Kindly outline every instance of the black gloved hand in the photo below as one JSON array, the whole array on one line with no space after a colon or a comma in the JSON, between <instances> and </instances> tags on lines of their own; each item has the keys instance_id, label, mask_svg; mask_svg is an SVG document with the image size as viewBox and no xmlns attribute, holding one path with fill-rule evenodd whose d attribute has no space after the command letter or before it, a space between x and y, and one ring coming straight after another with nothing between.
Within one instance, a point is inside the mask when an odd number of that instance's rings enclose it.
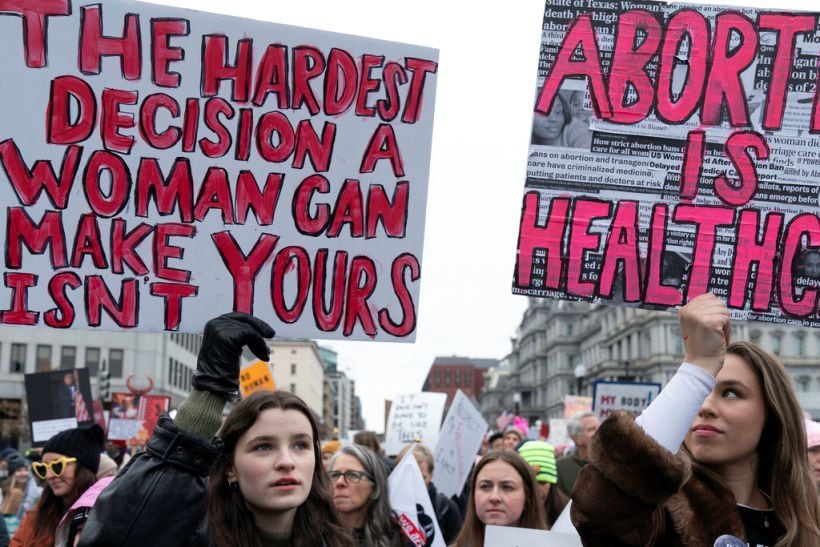
<instances>
[{"instance_id":1,"label":"black gloved hand","mask_svg":"<svg viewBox=\"0 0 820 547\"><path fill-rule=\"evenodd\" d=\"M228 401L238 396L240 358L245 344L260 360L269 361L269 348L264 338L274 338L275 332L266 322L245 313L233 312L209 320L204 327L203 343L198 355L197 368L192 380L192 386L199 391L206 391L219 395Z\"/></svg>"}]
</instances>

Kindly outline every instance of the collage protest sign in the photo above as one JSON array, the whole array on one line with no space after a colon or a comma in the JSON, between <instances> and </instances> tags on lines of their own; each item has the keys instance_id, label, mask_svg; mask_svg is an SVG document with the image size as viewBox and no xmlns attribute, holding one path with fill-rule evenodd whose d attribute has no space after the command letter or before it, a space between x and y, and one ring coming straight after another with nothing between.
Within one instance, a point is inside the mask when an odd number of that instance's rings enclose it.
<instances>
[{"instance_id":1,"label":"collage protest sign","mask_svg":"<svg viewBox=\"0 0 820 547\"><path fill-rule=\"evenodd\" d=\"M545 5L533 123L513 285L516 294L662 309L673 309L709 290L724 299L735 318L820 327L820 219L817 214L820 183L820 118L818 79L820 36L817 14L640 1L554 0Z\"/></svg>"},{"instance_id":2,"label":"collage protest sign","mask_svg":"<svg viewBox=\"0 0 820 547\"><path fill-rule=\"evenodd\" d=\"M0 282L0 324L66 328L201 332L204 322L216 312L243 311L275 323L280 336L411 341L415 338L438 55L435 49L124 0L101 3L55 0L50 2L6 3L0 13L0 43L4 52L4 75L0 82L0 191L5 274Z\"/></svg>"},{"instance_id":3,"label":"collage protest sign","mask_svg":"<svg viewBox=\"0 0 820 547\"><path fill-rule=\"evenodd\" d=\"M394 456L408 443L418 441L428 447L435 447L437 443L446 399L446 393L421 392L411 394L401 395L394 399L391 405L386 426L384 449L386 455Z\"/></svg>"},{"instance_id":4,"label":"collage protest sign","mask_svg":"<svg viewBox=\"0 0 820 547\"><path fill-rule=\"evenodd\" d=\"M33 445L39 447L54 435L62 431L74 428L81 424L93 424L94 413L88 369L80 369L65 369L26 374L24 379L29 423Z\"/></svg>"},{"instance_id":5,"label":"collage protest sign","mask_svg":"<svg viewBox=\"0 0 820 547\"><path fill-rule=\"evenodd\" d=\"M161 414L170 410L171 397L159 395L151 395L136 393L117 392L112 393L111 406L107 431L107 439L125 441L128 446L144 446L150 438Z\"/></svg>"}]
</instances>

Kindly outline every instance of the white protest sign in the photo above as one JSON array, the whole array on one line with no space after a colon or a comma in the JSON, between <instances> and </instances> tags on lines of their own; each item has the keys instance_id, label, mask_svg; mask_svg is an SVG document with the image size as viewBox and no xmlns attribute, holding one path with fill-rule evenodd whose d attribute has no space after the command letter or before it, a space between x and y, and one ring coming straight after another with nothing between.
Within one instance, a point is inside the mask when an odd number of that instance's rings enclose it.
<instances>
[{"instance_id":1,"label":"white protest sign","mask_svg":"<svg viewBox=\"0 0 820 547\"><path fill-rule=\"evenodd\" d=\"M487 525L485 529L484 547L495 547L499 546L510 547L536 547L540 546L551 547L582 547L580 537L570 534L541 530L503 526Z\"/></svg>"},{"instance_id":2,"label":"white protest sign","mask_svg":"<svg viewBox=\"0 0 820 547\"><path fill-rule=\"evenodd\" d=\"M488 428L488 424L483 418L480 412L470 400L462 391L458 390L442 425L434 453L435 465L433 473L433 481L438 491L449 497L461 493L483 438Z\"/></svg>"},{"instance_id":3,"label":"white protest sign","mask_svg":"<svg viewBox=\"0 0 820 547\"><path fill-rule=\"evenodd\" d=\"M87 1L53 0L46 2L4 2L0 16L0 43L4 56L0 95L0 239L5 249L0 299L12 307L0 316L0 323L55 328L200 332L207 319L230 310L246 311L270 322L281 337L413 341L416 328L438 53L435 49L125 0Z\"/></svg>"},{"instance_id":4,"label":"white protest sign","mask_svg":"<svg viewBox=\"0 0 820 547\"><path fill-rule=\"evenodd\" d=\"M661 391L661 385L657 383L627 382L598 381L594 382L593 410L601 421L614 411L624 409L638 416Z\"/></svg>"},{"instance_id":5,"label":"white protest sign","mask_svg":"<svg viewBox=\"0 0 820 547\"><path fill-rule=\"evenodd\" d=\"M388 489L390 505L398 520L404 535L417 547L445 547L445 542L439 527L434 509L417 462L410 450L391 473L388 478Z\"/></svg>"},{"instance_id":6,"label":"white protest sign","mask_svg":"<svg viewBox=\"0 0 820 547\"><path fill-rule=\"evenodd\" d=\"M384 450L387 455L393 455L398 454L405 444L418 440L427 446L436 446L444 407L446 400L446 394L424 392L399 396L393 401L388 418L385 434L385 441Z\"/></svg>"}]
</instances>

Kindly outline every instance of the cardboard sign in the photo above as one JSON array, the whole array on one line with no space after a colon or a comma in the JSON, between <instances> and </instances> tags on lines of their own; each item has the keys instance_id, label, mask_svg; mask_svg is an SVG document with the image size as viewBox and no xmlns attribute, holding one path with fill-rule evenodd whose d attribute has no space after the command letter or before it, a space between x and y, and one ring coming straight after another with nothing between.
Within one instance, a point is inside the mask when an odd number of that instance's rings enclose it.
<instances>
[{"instance_id":1,"label":"cardboard sign","mask_svg":"<svg viewBox=\"0 0 820 547\"><path fill-rule=\"evenodd\" d=\"M514 294L671 310L710 290L725 301L734 318L820 327L820 118L817 68L820 55L820 33L816 13L780 13L759 9L638 1L630 2L546 2L529 154L513 284Z\"/></svg>"},{"instance_id":2,"label":"cardboard sign","mask_svg":"<svg viewBox=\"0 0 820 547\"><path fill-rule=\"evenodd\" d=\"M126 441L129 446L144 446L150 438L161 414L170 408L170 397L157 395L139 395L130 393L113 392L108 429L108 439Z\"/></svg>"},{"instance_id":3,"label":"cardboard sign","mask_svg":"<svg viewBox=\"0 0 820 547\"><path fill-rule=\"evenodd\" d=\"M269 363L258 359L256 362L244 367L240 371L240 386L241 396L244 398L257 391L267 390L268 391L276 391L276 385L272 377Z\"/></svg>"},{"instance_id":4,"label":"cardboard sign","mask_svg":"<svg viewBox=\"0 0 820 547\"><path fill-rule=\"evenodd\" d=\"M462 391L458 389L442 425L434 452L435 464L433 474L433 481L438 491L449 497L460 494L468 477L475 458L488 427L480 412Z\"/></svg>"},{"instance_id":5,"label":"cardboard sign","mask_svg":"<svg viewBox=\"0 0 820 547\"><path fill-rule=\"evenodd\" d=\"M617 410L626 410L637 416L657 397L661 390L661 384L657 383L597 381L594 383L593 410L601 420L605 419L608 415Z\"/></svg>"},{"instance_id":6,"label":"cardboard sign","mask_svg":"<svg viewBox=\"0 0 820 547\"><path fill-rule=\"evenodd\" d=\"M230 310L249 312L276 325L279 337L412 341L415 336L437 70L436 49L123 0L96 2L56 0L48 2L3 2L0 31L4 73L0 83L0 240L5 248L0 301L13 304L0 317L0 323L59 328L200 332L208 318Z\"/></svg>"},{"instance_id":7,"label":"cardboard sign","mask_svg":"<svg viewBox=\"0 0 820 547\"><path fill-rule=\"evenodd\" d=\"M593 401L591 397L572 395L566 395L564 398L564 412L563 416L565 419L569 419L575 416L592 410Z\"/></svg>"},{"instance_id":8,"label":"cardboard sign","mask_svg":"<svg viewBox=\"0 0 820 547\"><path fill-rule=\"evenodd\" d=\"M74 369L56 370L25 375L25 385L29 423L33 445L39 447L54 435L62 431L74 428L81 424L93 423L93 408L88 369Z\"/></svg>"},{"instance_id":9,"label":"cardboard sign","mask_svg":"<svg viewBox=\"0 0 820 547\"><path fill-rule=\"evenodd\" d=\"M541 530L503 526L487 525L485 529L485 536L484 547L491 547L502 546L509 547L582 547L580 537L570 534Z\"/></svg>"},{"instance_id":10,"label":"cardboard sign","mask_svg":"<svg viewBox=\"0 0 820 547\"><path fill-rule=\"evenodd\" d=\"M399 396L393 400L388 418L385 434L384 451L389 456L396 455L406 444L417 440L428 446L436 446L444 407L447 394L425 392Z\"/></svg>"}]
</instances>

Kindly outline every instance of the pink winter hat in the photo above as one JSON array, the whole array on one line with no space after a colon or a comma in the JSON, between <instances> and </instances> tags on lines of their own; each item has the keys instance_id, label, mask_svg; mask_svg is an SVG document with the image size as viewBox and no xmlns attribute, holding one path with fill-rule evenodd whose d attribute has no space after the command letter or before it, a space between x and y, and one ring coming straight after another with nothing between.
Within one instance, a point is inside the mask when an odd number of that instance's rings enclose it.
<instances>
[{"instance_id":1,"label":"pink winter hat","mask_svg":"<svg viewBox=\"0 0 820 547\"><path fill-rule=\"evenodd\" d=\"M820 423L807 419L805 419L805 424L807 435L807 445L809 449L816 446L820 446Z\"/></svg>"}]
</instances>

